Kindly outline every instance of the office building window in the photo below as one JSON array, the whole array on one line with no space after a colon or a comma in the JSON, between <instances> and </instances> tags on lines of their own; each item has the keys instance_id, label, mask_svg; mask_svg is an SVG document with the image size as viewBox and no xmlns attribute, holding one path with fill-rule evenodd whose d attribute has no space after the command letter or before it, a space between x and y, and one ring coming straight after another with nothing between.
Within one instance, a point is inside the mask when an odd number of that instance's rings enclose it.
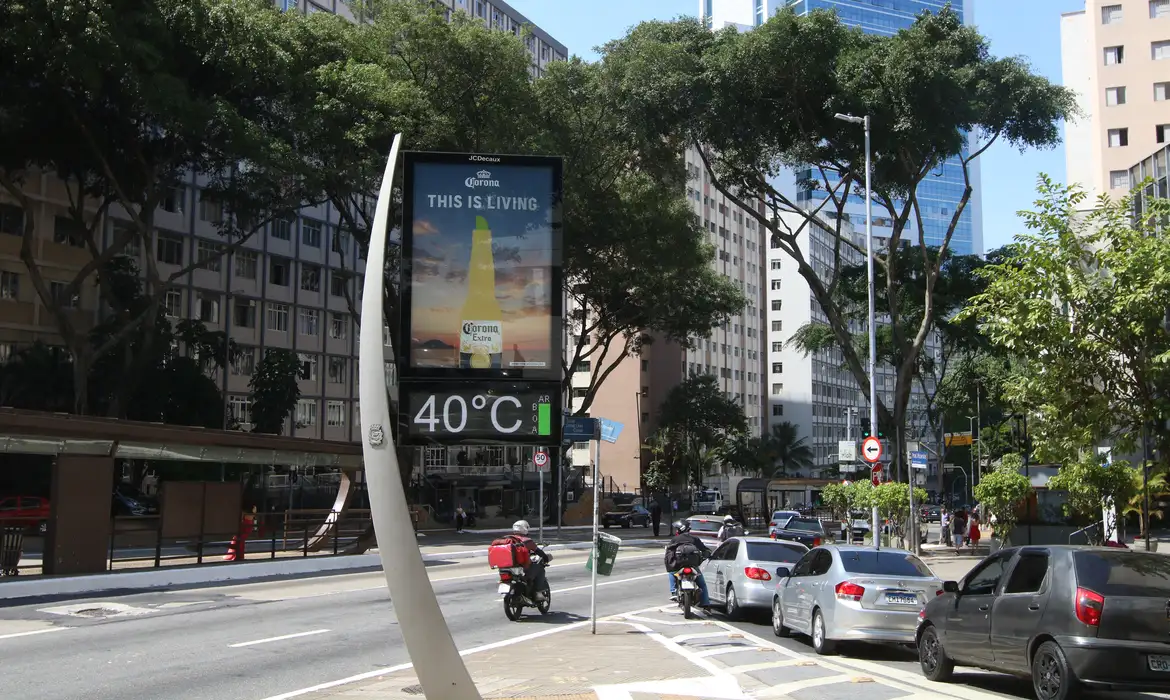
<instances>
[{"instance_id":1,"label":"office building window","mask_svg":"<svg viewBox=\"0 0 1170 700\"><path fill-rule=\"evenodd\" d=\"M346 383L348 376L348 368L347 357L330 356L328 359L328 372L327 377L329 383L340 384Z\"/></svg>"},{"instance_id":2,"label":"office building window","mask_svg":"<svg viewBox=\"0 0 1170 700\"><path fill-rule=\"evenodd\" d=\"M235 274L242 279L248 279L255 280L257 276L258 256L256 252L245 250L238 250L235 254Z\"/></svg>"},{"instance_id":3,"label":"office building window","mask_svg":"<svg viewBox=\"0 0 1170 700\"><path fill-rule=\"evenodd\" d=\"M342 313L330 313L330 337L336 339L344 339L347 337L348 319L347 315Z\"/></svg>"},{"instance_id":4,"label":"office building window","mask_svg":"<svg viewBox=\"0 0 1170 700\"><path fill-rule=\"evenodd\" d=\"M218 272L221 270L221 264L223 247L221 245L207 241L199 240L197 247L197 260L200 266L209 271Z\"/></svg>"},{"instance_id":5,"label":"office building window","mask_svg":"<svg viewBox=\"0 0 1170 700\"><path fill-rule=\"evenodd\" d=\"M251 402L248 396L230 396L228 400L230 415L238 423L242 425L251 425Z\"/></svg>"},{"instance_id":6,"label":"office building window","mask_svg":"<svg viewBox=\"0 0 1170 700\"><path fill-rule=\"evenodd\" d=\"M771 330L774 332L778 332L782 331L782 321L778 320L771 321Z\"/></svg>"},{"instance_id":7,"label":"office building window","mask_svg":"<svg viewBox=\"0 0 1170 700\"><path fill-rule=\"evenodd\" d=\"M338 297L345 297L350 279L349 275L343 272L333 271L330 276L330 295Z\"/></svg>"},{"instance_id":8,"label":"office building window","mask_svg":"<svg viewBox=\"0 0 1170 700\"><path fill-rule=\"evenodd\" d=\"M280 332L287 332L289 323L289 307L285 304L281 304L269 303L266 312L266 325L268 330Z\"/></svg>"},{"instance_id":9,"label":"office building window","mask_svg":"<svg viewBox=\"0 0 1170 700\"><path fill-rule=\"evenodd\" d=\"M773 290L780 290L782 285L782 280L778 279L774 279L770 281L770 288Z\"/></svg>"},{"instance_id":10,"label":"office building window","mask_svg":"<svg viewBox=\"0 0 1170 700\"><path fill-rule=\"evenodd\" d=\"M781 260L771 260L770 263L770 270L781 270Z\"/></svg>"},{"instance_id":11,"label":"office building window","mask_svg":"<svg viewBox=\"0 0 1170 700\"><path fill-rule=\"evenodd\" d=\"M163 301L163 305L166 315L173 318L177 318L181 316L182 306L182 292L179 290L170 290L165 293Z\"/></svg>"},{"instance_id":12,"label":"office building window","mask_svg":"<svg viewBox=\"0 0 1170 700\"><path fill-rule=\"evenodd\" d=\"M1170 124L1160 124L1155 126L1156 143L1161 144L1167 143L1170 138Z\"/></svg>"},{"instance_id":13,"label":"office building window","mask_svg":"<svg viewBox=\"0 0 1170 700\"><path fill-rule=\"evenodd\" d=\"M244 328L256 328L256 301L248 299L236 299L233 304L232 315L232 324L237 327Z\"/></svg>"},{"instance_id":14,"label":"office building window","mask_svg":"<svg viewBox=\"0 0 1170 700\"><path fill-rule=\"evenodd\" d=\"M1107 106L1113 106L1124 105L1126 102L1126 89L1123 85L1122 87L1112 87L1106 89L1106 102Z\"/></svg>"},{"instance_id":15,"label":"office building window","mask_svg":"<svg viewBox=\"0 0 1170 700\"><path fill-rule=\"evenodd\" d=\"M186 188L182 186L176 186L167 188L160 203L160 208L168 213L182 214L185 206Z\"/></svg>"},{"instance_id":16,"label":"office building window","mask_svg":"<svg viewBox=\"0 0 1170 700\"><path fill-rule=\"evenodd\" d=\"M318 356L307 353L298 353L298 357L300 365L299 379L303 380L315 380L318 376Z\"/></svg>"},{"instance_id":17,"label":"office building window","mask_svg":"<svg viewBox=\"0 0 1170 700\"><path fill-rule=\"evenodd\" d=\"M1159 82L1154 84L1154 101L1167 101L1170 97L1170 82Z\"/></svg>"},{"instance_id":18,"label":"office building window","mask_svg":"<svg viewBox=\"0 0 1170 700\"><path fill-rule=\"evenodd\" d=\"M1110 171L1110 186L1112 189L1127 188L1129 187L1129 173L1125 170Z\"/></svg>"},{"instance_id":19,"label":"office building window","mask_svg":"<svg viewBox=\"0 0 1170 700\"><path fill-rule=\"evenodd\" d=\"M1104 61L1105 65L1113 65L1122 64L1124 61L1124 46L1113 46L1104 48Z\"/></svg>"},{"instance_id":20,"label":"office building window","mask_svg":"<svg viewBox=\"0 0 1170 700\"><path fill-rule=\"evenodd\" d=\"M1170 59L1170 40L1165 40L1161 41L1151 42L1151 56L1152 60L1163 60Z\"/></svg>"},{"instance_id":21,"label":"office building window","mask_svg":"<svg viewBox=\"0 0 1170 700\"><path fill-rule=\"evenodd\" d=\"M256 358L256 348L242 346L238 348L238 353L231 365L231 371L234 376L250 376L254 373Z\"/></svg>"},{"instance_id":22,"label":"office building window","mask_svg":"<svg viewBox=\"0 0 1170 700\"><path fill-rule=\"evenodd\" d=\"M222 203L210 198L211 196L205 191L200 191L199 213L199 217L201 221L209 222L217 225L223 221L223 210Z\"/></svg>"},{"instance_id":23,"label":"office building window","mask_svg":"<svg viewBox=\"0 0 1170 700\"><path fill-rule=\"evenodd\" d=\"M309 336L319 336L320 310L314 309L300 308L298 315L298 331L300 335Z\"/></svg>"},{"instance_id":24,"label":"office building window","mask_svg":"<svg viewBox=\"0 0 1170 700\"><path fill-rule=\"evenodd\" d=\"M288 287L290 282L290 263L287 259L273 257L270 262L270 266L269 283L274 285Z\"/></svg>"},{"instance_id":25,"label":"office building window","mask_svg":"<svg viewBox=\"0 0 1170 700\"><path fill-rule=\"evenodd\" d=\"M317 412L318 406L316 400L310 399L300 399L297 404L295 417L296 419L296 427L301 428L316 426L317 421Z\"/></svg>"},{"instance_id":26,"label":"office building window","mask_svg":"<svg viewBox=\"0 0 1170 700\"><path fill-rule=\"evenodd\" d=\"M774 341L771 345L772 352L781 352L783 349L783 343L779 341Z\"/></svg>"},{"instance_id":27,"label":"office building window","mask_svg":"<svg viewBox=\"0 0 1170 700\"><path fill-rule=\"evenodd\" d=\"M66 245L79 248L84 248L89 234L84 224L70 217L62 216L54 216L54 230L53 239L55 243Z\"/></svg>"},{"instance_id":28,"label":"office building window","mask_svg":"<svg viewBox=\"0 0 1170 700\"><path fill-rule=\"evenodd\" d=\"M208 292L200 292L198 300L198 314L199 320L208 323L220 323L220 299L219 295Z\"/></svg>"},{"instance_id":29,"label":"office building window","mask_svg":"<svg viewBox=\"0 0 1170 700\"><path fill-rule=\"evenodd\" d=\"M19 274L8 271L2 271L0 274L0 299L9 300L17 300L19 296Z\"/></svg>"},{"instance_id":30,"label":"office building window","mask_svg":"<svg viewBox=\"0 0 1170 700\"><path fill-rule=\"evenodd\" d=\"M332 426L343 426L345 422L346 407L343 401L328 401L326 405L327 411L327 425Z\"/></svg>"},{"instance_id":31,"label":"office building window","mask_svg":"<svg viewBox=\"0 0 1170 700\"><path fill-rule=\"evenodd\" d=\"M782 300L772 300L771 305L771 311L780 311L782 308Z\"/></svg>"},{"instance_id":32,"label":"office building window","mask_svg":"<svg viewBox=\"0 0 1170 700\"><path fill-rule=\"evenodd\" d=\"M772 416L777 417L784 415L784 409L783 404L774 404L772 407Z\"/></svg>"},{"instance_id":33,"label":"office building window","mask_svg":"<svg viewBox=\"0 0 1170 700\"><path fill-rule=\"evenodd\" d=\"M783 383L772 383L772 394L778 394L782 393L784 387Z\"/></svg>"},{"instance_id":34,"label":"office building window","mask_svg":"<svg viewBox=\"0 0 1170 700\"><path fill-rule=\"evenodd\" d=\"M1149 16L1151 19L1170 18L1170 0L1149 0Z\"/></svg>"},{"instance_id":35,"label":"office building window","mask_svg":"<svg viewBox=\"0 0 1170 700\"><path fill-rule=\"evenodd\" d=\"M575 372L590 372L591 368L591 362L588 360L582 360L578 361L574 369Z\"/></svg>"},{"instance_id":36,"label":"office building window","mask_svg":"<svg viewBox=\"0 0 1170 700\"><path fill-rule=\"evenodd\" d=\"M643 359L640 363L640 368L642 372L648 371L649 367L649 363L648 360Z\"/></svg>"},{"instance_id":37,"label":"office building window","mask_svg":"<svg viewBox=\"0 0 1170 700\"><path fill-rule=\"evenodd\" d=\"M302 235L302 243L307 246L317 248L321 248L322 226L320 221L309 219L302 219L301 225Z\"/></svg>"},{"instance_id":38,"label":"office building window","mask_svg":"<svg viewBox=\"0 0 1170 700\"><path fill-rule=\"evenodd\" d=\"M76 308L79 304L79 294L75 292L67 297L66 295L67 283L56 281L50 281L50 294L52 301L55 306L66 308Z\"/></svg>"},{"instance_id":39,"label":"office building window","mask_svg":"<svg viewBox=\"0 0 1170 700\"><path fill-rule=\"evenodd\" d=\"M276 219L271 224L271 236L276 239L289 241L291 238L292 221L284 219Z\"/></svg>"},{"instance_id":40,"label":"office building window","mask_svg":"<svg viewBox=\"0 0 1170 700\"><path fill-rule=\"evenodd\" d=\"M1111 148L1124 147L1128 146L1128 128L1119 128L1117 129L1109 129L1107 133L1108 141L1108 146Z\"/></svg>"},{"instance_id":41,"label":"office building window","mask_svg":"<svg viewBox=\"0 0 1170 700\"><path fill-rule=\"evenodd\" d=\"M18 206L5 203L0 203L0 233L17 236L23 236L24 226L24 211Z\"/></svg>"},{"instance_id":42,"label":"office building window","mask_svg":"<svg viewBox=\"0 0 1170 700\"><path fill-rule=\"evenodd\" d=\"M301 282L300 286L302 290L314 292L318 292L320 288L320 281L322 272L320 266L306 264L302 263L301 274Z\"/></svg>"},{"instance_id":43,"label":"office building window","mask_svg":"<svg viewBox=\"0 0 1170 700\"><path fill-rule=\"evenodd\" d=\"M772 374L778 374L783 373L783 362L772 362Z\"/></svg>"},{"instance_id":44,"label":"office building window","mask_svg":"<svg viewBox=\"0 0 1170 700\"><path fill-rule=\"evenodd\" d=\"M1119 4L1101 6L1101 18L1102 24L1115 24L1121 22L1123 15L1122 6Z\"/></svg>"},{"instance_id":45,"label":"office building window","mask_svg":"<svg viewBox=\"0 0 1170 700\"><path fill-rule=\"evenodd\" d=\"M183 265L183 241L182 237L159 233L157 240L156 259L160 262L173 265Z\"/></svg>"},{"instance_id":46,"label":"office building window","mask_svg":"<svg viewBox=\"0 0 1170 700\"><path fill-rule=\"evenodd\" d=\"M331 238L331 251L340 254L345 254L348 250L348 244L350 236L344 229L338 228L333 231Z\"/></svg>"}]
</instances>

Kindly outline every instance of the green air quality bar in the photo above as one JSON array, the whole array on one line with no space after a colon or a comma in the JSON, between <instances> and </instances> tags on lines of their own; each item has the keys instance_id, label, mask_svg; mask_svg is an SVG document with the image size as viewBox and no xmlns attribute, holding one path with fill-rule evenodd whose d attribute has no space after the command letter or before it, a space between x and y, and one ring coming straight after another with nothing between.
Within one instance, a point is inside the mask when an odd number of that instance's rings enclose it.
<instances>
[{"instance_id":1,"label":"green air quality bar","mask_svg":"<svg viewBox=\"0 0 1170 700\"><path fill-rule=\"evenodd\" d=\"M542 436L547 436L551 435L551 403L542 402L538 404L538 434Z\"/></svg>"}]
</instances>

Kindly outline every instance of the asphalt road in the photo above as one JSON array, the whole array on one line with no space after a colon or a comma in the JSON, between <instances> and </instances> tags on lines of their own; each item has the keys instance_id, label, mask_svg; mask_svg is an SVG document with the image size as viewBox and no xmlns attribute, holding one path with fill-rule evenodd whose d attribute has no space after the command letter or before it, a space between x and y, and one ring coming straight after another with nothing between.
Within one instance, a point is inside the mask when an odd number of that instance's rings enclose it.
<instances>
[{"instance_id":1,"label":"asphalt road","mask_svg":"<svg viewBox=\"0 0 1170 700\"><path fill-rule=\"evenodd\" d=\"M0 608L0 665L4 697L38 700L81 698L88 700L250 700L256 700L409 661L380 573L349 575L62 602ZM590 600L584 554L574 552L557 555L548 573L553 592L553 612L545 618L530 610L518 624L506 620L496 589L496 580L483 559L431 566L431 575L441 606L461 650L529 633L550 625L582 620L588 615ZM666 602L667 586L662 570L661 549L630 547L623 551L612 578L602 577L598 595L598 614L616 613Z\"/></svg>"}]
</instances>

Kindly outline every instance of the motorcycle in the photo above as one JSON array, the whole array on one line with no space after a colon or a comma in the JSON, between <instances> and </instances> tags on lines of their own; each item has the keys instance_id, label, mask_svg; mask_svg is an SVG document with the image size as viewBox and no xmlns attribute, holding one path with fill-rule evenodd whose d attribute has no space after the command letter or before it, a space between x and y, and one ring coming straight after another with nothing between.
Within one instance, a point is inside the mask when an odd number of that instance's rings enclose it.
<instances>
[{"instance_id":1,"label":"motorcycle","mask_svg":"<svg viewBox=\"0 0 1170 700\"><path fill-rule=\"evenodd\" d=\"M698 606L701 594L697 580L699 573L697 568L685 567L673 573L676 579L676 590L678 605L683 610L684 618L688 619L692 618L692 609Z\"/></svg>"},{"instance_id":2,"label":"motorcycle","mask_svg":"<svg viewBox=\"0 0 1170 700\"><path fill-rule=\"evenodd\" d=\"M546 576L541 591L533 591L533 598L528 595L529 581L524 568L516 567L499 569L499 578L498 593L502 595L505 614L510 621L519 621L523 608L528 607L536 608L543 616L549 612L551 604L551 593ZM539 555L533 555L530 561L530 567L546 567L547 562L543 561ZM544 592L543 600L534 600L535 594Z\"/></svg>"}]
</instances>

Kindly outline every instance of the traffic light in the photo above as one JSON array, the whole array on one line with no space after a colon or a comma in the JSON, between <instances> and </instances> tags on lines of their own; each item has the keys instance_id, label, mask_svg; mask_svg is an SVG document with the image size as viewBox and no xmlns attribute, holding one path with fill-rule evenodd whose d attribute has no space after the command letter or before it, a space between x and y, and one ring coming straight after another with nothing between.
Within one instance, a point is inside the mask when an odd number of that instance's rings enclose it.
<instances>
[{"instance_id":1,"label":"traffic light","mask_svg":"<svg viewBox=\"0 0 1170 700\"><path fill-rule=\"evenodd\" d=\"M862 439L870 437L872 435L871 428L871 420L867 417L861 417L860 420L862 436ZM876 435L879 439L884 440L885 438L884 431L879 429Z\"/></svg>"}]
</instances>

